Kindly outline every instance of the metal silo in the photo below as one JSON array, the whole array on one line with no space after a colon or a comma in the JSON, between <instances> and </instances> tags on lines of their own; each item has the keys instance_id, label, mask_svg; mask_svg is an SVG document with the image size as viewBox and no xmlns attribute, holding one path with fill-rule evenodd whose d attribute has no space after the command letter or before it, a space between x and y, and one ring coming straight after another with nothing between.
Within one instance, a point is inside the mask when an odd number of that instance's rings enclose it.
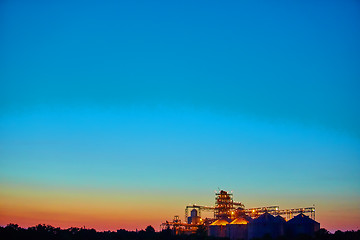
<instances>
[{"instance_id":1,"label":"metal silo","mask_svg":"<svg viewBox=\"0 0 360 240\"><path fill-rule=\"evenodd\" d=\"M227 237L231 240L239 240L244 239L242 240L247 240L248 234L248 224L251 218L241 217L234 219L232 222L227 225L226 226L226 233Z\"/></svg>"},{"instance_id":2,"label":"metal silo","mask_svg":"<svg viewBox=\"0 0 360 240\"><path fill-rule=\"evenodd\" d=\"M284 236L285 234L285 228L286 220L282 217L278 215L278 216L275 217L275 220L277 224L277 227L276 228L278 232L277 233L278 236Z\"/></svg>"},{"instance_id":3,"label":"metal silo","mask_svg":"<svg viewBox=\"0 0 360 240\"><path fill-rule=\"evenodd\" d=\"M228 225L231 221L230 219L226 218L222 218L217 220L211 224L210 223L208 235L214 237L226 237L226 225Z\"/></svg>"},{"instance_id":4,"label":"metal silo","mask_svg":"<svg viewBox=\"0 0 360 240\"><path fill-rule=\"evenodd\" d=\"M198 216L198 211L195 209L194 208L191 212L190 218L189 216L187 220L188 222L188 224L199 224L201 220L200 216Z\"/></svg>"},{"instance_id":5,"label":"metal silo","mask_svg":"<svg viewBox=\"0 0 360 240\"><path fill-rule=\"evenodd\" d=\"M248 239L258 238L262 238L266 235L268 235L274 239L277 238L282 235L283 231L281 231L282 227L280 226L282 225L280 220L275 218L274 216L266 212L265 213L261 215L250 223L248 225Z\"/></svg>"},{"instance_id":6,"label":"metal silo","mask_svg":"<svg viewBox=\"0 0 360 240\"><path fill-rule=\"evenodd\" d=\"M287 235L290 237L295 237L300 234L306 234L304 235L314 236L315 232L317 232L320 228L320 223L319 223L307 216L302 213L300 213L300 214L290 220L286 223Z\"/></svg>"}]
</instances>

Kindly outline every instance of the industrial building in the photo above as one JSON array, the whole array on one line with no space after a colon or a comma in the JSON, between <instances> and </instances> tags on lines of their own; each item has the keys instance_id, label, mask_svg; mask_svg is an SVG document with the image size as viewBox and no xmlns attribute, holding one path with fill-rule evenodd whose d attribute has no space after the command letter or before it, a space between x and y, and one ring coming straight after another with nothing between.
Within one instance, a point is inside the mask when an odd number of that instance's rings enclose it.
<instances>
[{"instance_id":1,"label":"industrial building","mask_svg":"<svg viewBox=\"0 0 360 240\"><path fill-rule=\"evenodd\" d=\"M161 229L171 229L174 234L187 234L196 233L199 228L206 229L209 236L218 237L226 237L232 240L250 240L256 238L261 238L267 235L275 239L284 236L292 238L302 234L313 236L320 228L320 224L315 221L315 207L287 209L282 210L277 206L273 206L250 208L246 208L242 203L233 201L233 194L223 190L218 191L220 192L215 192L215 206L189 205L185 207L185 220L183 223L178 216L174 217L173 221L167 221L161 224ZM212 212L214 217L201 218L201 213L205 211ZM188 216L189 210L191 215Z\"/></svg>"}]
</instances>

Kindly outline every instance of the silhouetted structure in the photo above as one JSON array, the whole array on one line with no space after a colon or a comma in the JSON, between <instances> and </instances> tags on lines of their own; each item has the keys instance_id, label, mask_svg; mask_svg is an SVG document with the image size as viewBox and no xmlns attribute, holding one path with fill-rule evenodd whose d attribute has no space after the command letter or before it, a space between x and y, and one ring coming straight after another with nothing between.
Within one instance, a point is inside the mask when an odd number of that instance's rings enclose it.
<instances>
[{"instance_id":1,"label":"silhouetted structure","mask_svg":"<svg viewBox=\"0 0 360 240\"><path fill-rule=\"evenodd\" d=\"M290 237L295 237L299 235L304 235L315 236L315 232L317 232L320 228L320 223L317 222L305 215L301 213L286 223L287 235Z\"/></svg>"},{"instance_id":2,"label":"silhouetted structure","mask_svg":"<svg viewBox=\"0 0 360 240\"><path fill-rule=\"evenodd\" d=\"M284 223L272 215L267 212L252 221L248 226L248 239L259 238L261 238L267 235L274 239L275 239L281 236L284 236Z\"/></svg>"},{"instance_id":3,"label":"silhouetted structure","mask_svg":"<svg viewBox=\"0 0 360 240\"><path fill-rule=\"evenodd\" d=\"M239 217L235 219L229 224L226 227L226 236L231 240L244 239L248 239L248 224L253 220L249 217L242 216L244 217Z\"/></svg>"},{"instance_id":4,"label":"silhouetted structure","mask_svg":"<svg viewBox=\"0 0 360 240\"><path fill-rule=\"evenodd\" d=\"M226 237L226 227L231 221L232 220L226 217L224 217L222 218L217 220L211 224L210 223L209 230L209 236L216 237Z\"/></svg>"},{"instance_id":5,"label":"silhouetted structure","mask_svg":"<svg viewBox=\"0 0 360 240\"><path fill-rule=\"evenodd\" d=\"M215 192L215 206L188 205L185 209L185 222L182 222L177 215L172 222L167 221L161 225L162 229L172 229L174 233L179 234L185 233L190 234L195 233L199 227L208 228L208 235L212 237L229 237L231 240L261 238L265 236L273 238L288 236L306 235L313 236L315 231L320 228L319 223L315 222L315 208L313 207L288 209L282 210L277 206L259 207L246 209L242 203L233 201L233 194L223 190L218 191L220 192ZM292 224L289 220L293 218L294 214L300 214L299 216L305 216L304 213L311 215L302 221L294 220ZM210 211L214 213L214 217L202 219L201 215L201 211ZM188 218L188 212L191 208L191 214ZM286 220L290 222L288 225ZM281 217L282 214L285 218Z\"/></svg>"}]
</instances>

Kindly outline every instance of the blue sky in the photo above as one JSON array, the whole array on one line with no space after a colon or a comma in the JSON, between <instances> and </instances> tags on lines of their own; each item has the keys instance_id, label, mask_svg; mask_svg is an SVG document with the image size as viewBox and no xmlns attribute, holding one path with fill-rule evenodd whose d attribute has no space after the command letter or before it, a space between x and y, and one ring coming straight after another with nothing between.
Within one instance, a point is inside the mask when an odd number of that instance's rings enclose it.
<instances>
[{"instance_id":1,"label":"blue sky","mask_svg":"<svg viewBox=\"0 0 360 240\"><path fill-rule=\"evenodd\" d=\"M179 193L212 191L220 187L255 196L264 194L273 202L278 195L291 208L304 195L301 203L334 206L351 202L349 212L356 212L355 219L360 220L360 210L354 201L360 200L359 172L360 168L360 87L360 5L358 1L223 1L87 1L3 1L1 5L0 70L0 179L3 184L28 184L58 188L134 189L170 191L176 199ZM257 203L255 199L250 197L248 206Z\"/></svg>"},{"instance_id":2,"label":"blue sky","mask_svg":"<svg viewBox=\"0 0 360 240\"><path fill-rule=\"evenodd\" d=\"M3 3L2 73L3 79L9 79L4 83L2 104L5 109L29 107L43 103L68 105L81 104L88 106L95 104L110 105L147 104L184 105L275 119L288 118L295 121L324 125L358 135L360 131L358 125L359 113L354 110L358 101L359 52L358 5L356 1L343 3L331 2L255 3L246 1L222 3L217 2L179 3L153 2L149 3L128 1L89 4L68 2L48 3L44 2L30 3L21 2Z\"/></svg>"}]
</instances>

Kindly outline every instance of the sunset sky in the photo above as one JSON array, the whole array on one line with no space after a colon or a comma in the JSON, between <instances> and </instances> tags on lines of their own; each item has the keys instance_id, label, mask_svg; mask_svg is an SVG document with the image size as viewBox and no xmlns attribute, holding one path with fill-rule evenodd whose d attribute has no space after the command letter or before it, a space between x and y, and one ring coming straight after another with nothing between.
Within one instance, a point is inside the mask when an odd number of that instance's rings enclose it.
<instances>
[{"instance_id":1,"label":"sunset sky","mask_svg":"<svg viewBox=\"0 0 360 240\"><path fill-rule=\"evenodd\" d=\"M234 200L242 202L247 208L278 204L282 209L316 206L316 220L327 230L358 230L360 226L360 2L355 0L299 1L133 1L44 1L6 0L0 2L0 225L16 223L23 227L44 223L62 227L83 226L99 230L140 229L152 224L158 231L160 223L178 214L183 220L185 206L190 203L214 205L214 191L220 189L234 191Z\"/></svg>"}]
</instances>

